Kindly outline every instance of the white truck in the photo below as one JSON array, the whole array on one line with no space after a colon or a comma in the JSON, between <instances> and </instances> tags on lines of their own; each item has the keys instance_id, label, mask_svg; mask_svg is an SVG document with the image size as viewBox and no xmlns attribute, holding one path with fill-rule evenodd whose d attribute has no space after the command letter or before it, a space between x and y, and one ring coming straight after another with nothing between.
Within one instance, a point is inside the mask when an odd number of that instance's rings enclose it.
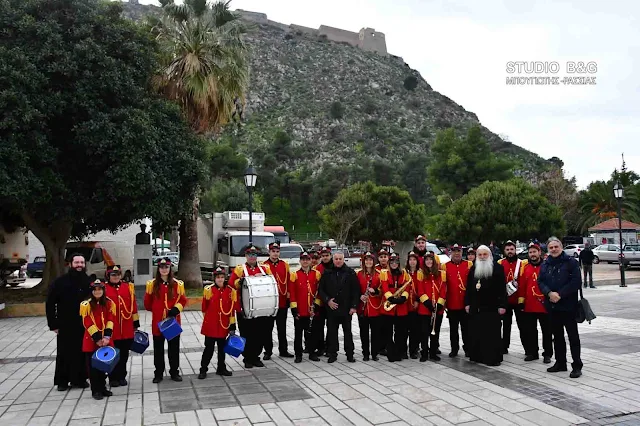
<instances>
[{"instance_id":1,"label":"white truck","mask_svg":"<svg viewBox=\"0 0 640 426\"><path fill-rule=\"evenodd\" d=\"M231 273L235 267L245 262L244 250L249 245L249 211L227 211L225 212L200 215L197 222L198 230L198 246L200 267L204 278L210 278L213 271L216 267L221 266ZM252 244L259 249L258 261L265 261L268 257L268 245L276 240L273 233L264 231L265 215L260 212L253 212L252 217Z\"/></svg>"},{"instance_id":2,"label":"white truck","mask_svg":"<svg viewBox=\"0 0 640 426\"><path fill-rule=\"evenodd\" d=\"M4 287L8 285L12 287L25 283L26 279L26 275L23 270L28 261L28 237L26 229L19 229L13 232L8 232L0 225L0 287Z\"/></svg>"}]
</instances>

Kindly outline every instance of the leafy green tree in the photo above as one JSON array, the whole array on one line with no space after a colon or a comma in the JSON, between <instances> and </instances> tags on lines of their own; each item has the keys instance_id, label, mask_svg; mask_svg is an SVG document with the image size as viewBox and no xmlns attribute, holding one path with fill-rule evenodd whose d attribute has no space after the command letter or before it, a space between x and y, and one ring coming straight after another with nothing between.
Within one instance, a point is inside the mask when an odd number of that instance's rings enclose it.
<instances>
[{"instance_id":1,"label":"leafy green tree","mask_svg":"<svg viewBox=\"0 0 640 426\"><path fill-rule=\"evenodd\" d=\"M415 76L411 75L405 78L403 84L404 88L410 91L413 91L418 85L418 80Z\"/></svg>"},{"instance_id":2,"label":"leafy green tree","mask_svg":"<svg viewBox=\"0 0 640 426\"><path fill-rule=\"evenodd\" d=\"M575 177L569 179L565 178L561 160L558 161L554 162L556 166L552 167L550 171L546 173L542 182L538 185L538 189L551 203L559 208L562 213L570 235L580 234L578 223L579 222L578 203L578 192Z\"/></svg>"},{"instance_id":3,"label":"leafy green tree","mask_svg":"<svg viewBox=\"0 0 640 426\"><path fill-rule=\"evenodd\" d=\"M239 210L246 210L249 204L248 193L242 180L234 179L226 179L218 178L213 181L208 190L203 193L200 202L200 207L199 211L204 214L209 213ZM253 207L254 211L262 211L261 197L257 194L253 195Z\"/></svg>"},{"instance_id":4,"label":"leafy green tree","mask_svg":"<svg viewBox=\"0 0 640 426\"><path fill-rule=\"evenodd\" d=\"M155 83L159 92L179 105L193 128L198 133L219 132L230 120L236 104L236 99L243 99L248 85L248 49L243 37L247 30L237 15L229 10L230 1L217 1L211 5L205 0L186 0L181 4L175 4L173 0L160 0L164 14L162 20L152 20L153 31L164 50L163 65L159 70ZM179 275L189 285L200 288L202 281L199 264L197 226L199 192L192 202L192 210L180 219L180 249L181 253Z\"/></svg>"},{"instance_id":5,"label":"leafy green tree","mask_svg":"<svg viewBox=\"0 0 640 426\"><path fill-rule=\"evenodd\" d=\"M508 239L526 241L533 238L544 239L552 235L563 236L565 232L565 226L560 209L552 204L534 187L520 179L513 179L508 181L498 182L486 182L455 201L448 207L445 213L439 216L434 232L438 237L451 241L473 241L479 243L486 243L492 240L504 241Z\"/></svg>"},{"instance_id":6,"label":"leafy green tree","mask_svg":"<svg viewBox=\"0 0 640 426\"><path fill-rule=\"evenodd\" d=\"M0 203L4 212L20 219L44 245L47 259L43 280L46 284L53 278L63 273L65 246L68 239L103 230L115 231L147 215L160 222L167 221L184 211L202 175L204 150L200 139L195 138L176 106L159 98L150 91L150 81L157 66L158 50L154 40L133 23L121 17L121 4L93 0L9 0L0 2L0 27L4 30L0 42L0 139Z\"/></svg>"},{"instance_id":7,"label":"leafy green tree","mask_svg":"<svg viewBox=\"0 0 640 426\"><path fill-rule=\"evenodd\" d=\"M431 160L428 169L428 181L435 195L442 196L450 202L454 201L486 181L500 181L507 180L513 177L512 170L512 165L508 160L496 157L492 152L488 143L482 135L479 126L470 128L465 138L458 138L452 128L439 132L431 148Z\"/></svg>"},{"instance_id":8,"label":"leafy green tree","mask_svg":"<svg viewBox=\"0 0 640 426\"><path fill-rule=\"evenodd\" d=\"M230 180L235 179L241 181L243 180L244 173L248 165L247 157L239 153L230 145L223 143L217 143L213 141L207 146L207 161L209 165L211 179L221 178Z\"/></svg>"},{"instance_id":9,"label":"leafy green tree","mask_svg":"<svg viewBox=\"0 0 640 426\"><path fill-rule=\"evenodd\" d=\"M320 210L319 215L322 220L322 229L335 237L339 242L364 240L378 244L387 239L400 240L410 240L417 234L423 232L427 218L424 206L415 204L408 192L396 187L378 186L369 181L352 185L340 191L333 202Z\"/></svg>"}]
</instances>

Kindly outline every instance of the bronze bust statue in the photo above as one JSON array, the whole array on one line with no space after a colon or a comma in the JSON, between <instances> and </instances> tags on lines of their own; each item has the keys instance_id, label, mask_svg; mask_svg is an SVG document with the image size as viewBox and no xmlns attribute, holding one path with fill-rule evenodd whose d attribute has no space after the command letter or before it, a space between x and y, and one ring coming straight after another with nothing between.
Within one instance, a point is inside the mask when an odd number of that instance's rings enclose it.
<instances>
[{"instance_id":1,"label":"bronze bust statue","mask_svg":"<svg viewBox=\"0 0 640 426\"><path fill-rule=\"evenodd\" d=\"M141 232L137 234L136 235L136 244L151 244L151 236L150 234L146 232L146 223L145 225L144 223L140 225Z\"/></svg>"}]
</instances>

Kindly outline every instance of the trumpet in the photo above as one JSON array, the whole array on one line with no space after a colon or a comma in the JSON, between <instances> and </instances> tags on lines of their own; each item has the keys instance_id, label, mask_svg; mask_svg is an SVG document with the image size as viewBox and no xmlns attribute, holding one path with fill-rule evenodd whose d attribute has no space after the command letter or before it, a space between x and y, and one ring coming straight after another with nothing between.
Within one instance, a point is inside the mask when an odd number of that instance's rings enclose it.
<instances>
[{"instance_id":1,"label":"trumpet","mask_svg":"<svg viewBox=\"0 0 640 426\"><path fill-rule=\"evenodd\" d=\"M409 280L393 294L392 297L396 297L400 295L404 292L408 285L413 281ZM387 300L386 302L385 300L384 307L385 311L391 311L396 305L397 304L393 304Z\"/></svg>"},{"instance_id":2,"label":"trumpet","mask_svg":"<svg viewBox=\"0 0 640 426\"><path fill-rule=\"evenodd\" d=\"M436 335L435 328L436 328L437 316L437 303L434 309L432 309L432 315L431 320L433 324L433 325L431 333L432 336ZM432 304L434 300L435 302L435 289L432 289Z\"/></svg>"}]
</instances>

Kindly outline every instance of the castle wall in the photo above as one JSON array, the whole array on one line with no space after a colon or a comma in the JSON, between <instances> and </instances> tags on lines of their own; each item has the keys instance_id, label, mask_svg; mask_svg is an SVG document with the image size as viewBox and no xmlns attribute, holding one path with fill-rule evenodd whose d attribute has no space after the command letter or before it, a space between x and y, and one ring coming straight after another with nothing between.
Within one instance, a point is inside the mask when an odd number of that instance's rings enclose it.
<instances>
[{"instance_id":1,"label":"castle wall","mask_svg":"<svg viewBox=\"0 0 640 426\"><path fill-rule=\"evenodd\" d=\"M358 47L366 51L370 51L375 52L386 55L387 53L386 45L386 41L384 33L378 32L371 28L362 28L359 33Z\"/></svg>"},{"instance_id":2,"label":"castle wall","mask_svg":"<svg viewBox=\"0 0 640 426\"><path fill-rule=\"evenodd\" d=\"M255 12L247 11L241 9L237 9L236 12L240 14L242 17L246 19L257 23L266 24L268 23L267 15L264 13Z\"/></svg>"},{"instance_id":3,"label":"castle wall","mask_svg":"<svg viewBox=\"0 0 640 426\"><path fill-rule=\"evenodd\" d=\"M315 36L319 36L319 32L318 29L315 29L295 24L290 24L290 28L295 31L300 31L307 34Z\"/></svg>"},{"instance_id":4,"label":"castle wall","mask_svg":"<svg viewBox=\"0 0 640 426\"><path fill-rule=\"evenodd\" d=\"M326 35L327 39L336 42L344 42L348 43L353 46L358 46L359 41L357 33L344 30L328 26L321 25L318 31L320 36Z\"/></svg>"}]
</instances>

